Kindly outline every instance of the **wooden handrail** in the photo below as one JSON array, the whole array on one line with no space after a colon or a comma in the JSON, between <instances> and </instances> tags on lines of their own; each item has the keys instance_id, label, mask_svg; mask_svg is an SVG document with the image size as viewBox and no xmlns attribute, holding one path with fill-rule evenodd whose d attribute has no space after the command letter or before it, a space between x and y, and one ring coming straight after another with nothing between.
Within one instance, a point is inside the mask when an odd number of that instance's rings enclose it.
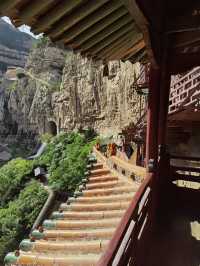
<instances>
[{"instance_id":1,"label":"wooden handrail","mask_svg":"<svg viewBox=\"0 0 200 266\"><path fill-rule=\"evenodd\" d=\"M173 166L175 165L171 166L172 171L177 172L175 171L180 171L195 172L200 173L200 168L188 166Z\"/></svg>"},{"instance_id":2,"label":"wooden handrail","mask_svg":"<svg viewBox=\"0 0 200 266\"><path fill-rule=\"evenodd\" d=\"M175 155L170 155L170 159L176 159L183 160L196 161L200 161L200 157L185 156Z\"/></svg>"},{"instance_id":3,"label":"wooden handrail","mask_svg":"<svg viewBox=\"0 0 200 266\"><path fill-rule=\"evenodd\" d=\"M174 181L178 180L182 180L187 181L200 183L200 176L193 175L189 175L183 174L174 173L172 177L173 182Z\"/></svg>"},{"instance_id":4,"label":"wooden handrail","mask_svg":"<svg viewBox=\"0 0 200 266\"><path fill-rule=\"evenodd\" d=\"M139 176L144 178L146 175L146 168L139 166L134 165L121 159L116 156L111 156L110 159L111 160L118 165L126 170L127 170L134 173Z\"/></svg>"},{"instance_id":5,"label":"wooden handrail","mask_svg":"<svg viewBox=\"0 0 200 266\"><path fill-rule=\"evenodd\" d=\"M152 177L153 174L149 173L147 176L133 198L133 199L121 222L117 228L112 239L111 240L105 252L100 259L97 265L98 266L111 266L114 259L117 253L125 235L130 225L133 220L137 223L136 218L137 220L138 216L139 205L143 196L147 190L147 187L151 185ZM119 263L114 265L123 265Z\"/></svg>"},{"instance_id":6,"label":"wooden handrail","mask_svg":"<svg viewBox=\"0 0 200 266\"><path fill-rule=\"evenodd\" d=\"M109 165L110 163L111 162L122 168L127 171L131 173L133 173L138 176L142 178L143 180L146 176L146 168L139 166L134 165L129 163L130 162L125 161L120 158L116 156L112 156L108 158L106 157L99 151L98 151L94 146L93 151L96 155L97 159L99 159L101 162Z\"/></svg>"}]
</instances>

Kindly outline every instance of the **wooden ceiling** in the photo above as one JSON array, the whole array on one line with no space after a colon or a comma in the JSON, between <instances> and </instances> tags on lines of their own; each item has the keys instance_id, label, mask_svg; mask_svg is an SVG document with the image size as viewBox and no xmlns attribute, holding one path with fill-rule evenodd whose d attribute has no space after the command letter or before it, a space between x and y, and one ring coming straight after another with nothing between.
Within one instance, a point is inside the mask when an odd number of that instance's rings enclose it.
<instances>
[{"instance_id":1,"label":"wooden ceiling","mask_svg":"<svg viewBox=\"0 0 200 266\"><path fill-rule=\"evenodd\" d=\"M168 64L169 71L174 74L183 72L200 65L200 1L198 0L149 0L138 0L137 2L140 8L145 15L149 25L149 39L151 40L153 53L158 66L162 64L163 54L166 53L166 64Z\"/></svg>"},{"instance_id":2,"label":"wooden ceiling","mask_svg":"<svg viewBox=\"0 0 200 266\"><path fill-rule=\"evenodd\" d=\"M66 48L70 48L86 56L107 61L115 59L129 60L133 62L150 60L155 67L161 67L165 59L169 72L174 74L182 72L200 64L200 0L147 0L44 0L0 0L0 15L10 17L16 26L24 24L31 26L31 30L37 34L42 32L54 41L63 43Z\"/></svg>"},{"instance_id":3,"label":"wooden ceiling","mask_svg":"<svg viewBox=\"0 0 200 266\"><path fill-rule=\"evenodd\" d=\"M26 24L30 26L33 33L38 34L43 33L51 38L51 40L64 44L65 48L70 48L86 56L107 61L116 59L129 60L134 62L144 60L146 55L145 50L145 44L142 32L138 26L130 11L129 1L111 0L36 0L32 1L24 0L0 0L0 15L10 17L15 26L19 26Z\"/></svg>"}]
</instances>

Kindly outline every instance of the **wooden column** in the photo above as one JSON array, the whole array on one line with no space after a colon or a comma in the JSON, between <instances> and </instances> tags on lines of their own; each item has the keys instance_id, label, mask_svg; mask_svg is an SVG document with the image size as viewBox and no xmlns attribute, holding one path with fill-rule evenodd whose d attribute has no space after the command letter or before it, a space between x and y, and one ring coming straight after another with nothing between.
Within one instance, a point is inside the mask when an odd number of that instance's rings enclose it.
<instances>
[{"instance_id":1,"label":"wooden column","mask_svg":"<svg viewBox=\"0 0 200 266\"><path fill-rule=\"evenodd\" d=\"M146 165L148 170L149 160L152 159L154 160L154 166L158 165L157 164L158 152L158 129L159 109L159 102L160 98L159 95L160 75L160 71L159 69L155 69L151 66L150 68L149 85L148 105L147 116L147 125L146 146Z\"/></svg>"},{"instance_id":2,"label":"wooden column","mask_svg":"<svg viewBox=\"0 0 200 266\"><path fill-rule=\"evenodd\" d=\"M158 145L164 146L166 145L167 129L168 108L169 104L170 82L171 78L171 77L166 67L162 70L161 80L160 97L160 102L159 121Z\"/></svg>"}]
</instances>

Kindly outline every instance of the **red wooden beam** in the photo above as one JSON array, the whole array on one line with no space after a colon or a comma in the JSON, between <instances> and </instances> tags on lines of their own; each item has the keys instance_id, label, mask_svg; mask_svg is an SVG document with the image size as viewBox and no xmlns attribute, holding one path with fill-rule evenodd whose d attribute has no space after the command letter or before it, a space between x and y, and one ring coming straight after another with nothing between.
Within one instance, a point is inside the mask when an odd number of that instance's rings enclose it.
<instances>
[{"instance_id":1,"label":"red wooden beam","mask_svg":"<svg viewBox=\"0 0 200 266\"><path fill-rule=\"evenodd\" d=\"M159 95L160 89L159 91L160 79L160 70L158 69L154 69L151 65L150 69L149 82L149 94L148 99L147 120L147 125L146 146L146 164L148 167L149 159L154 159L155 163L157 162L158 152L158 127L159 107Z\"/></svg>"}]
</instances>

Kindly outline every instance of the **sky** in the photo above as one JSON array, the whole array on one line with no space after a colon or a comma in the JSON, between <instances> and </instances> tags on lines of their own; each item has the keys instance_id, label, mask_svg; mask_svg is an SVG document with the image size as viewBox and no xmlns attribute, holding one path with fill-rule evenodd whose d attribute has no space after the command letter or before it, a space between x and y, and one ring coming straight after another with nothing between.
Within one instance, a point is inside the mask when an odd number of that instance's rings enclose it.
<instances>
[{"instance_id":1,"label":"sky","mask_svg":"<svg viewBox=\"0 0 200 266\"><path fill-rule=\"evenodd\" d=\"M30 34L32 36L37 38L37 36L36 36L30 31L30 27L26 26L27 25L23 25L17 29L21 30L20 31ZM12 24L9 18L7 17L2 17L2 19L4 19L7 23Z\"/></svg>"}]
</instances>

